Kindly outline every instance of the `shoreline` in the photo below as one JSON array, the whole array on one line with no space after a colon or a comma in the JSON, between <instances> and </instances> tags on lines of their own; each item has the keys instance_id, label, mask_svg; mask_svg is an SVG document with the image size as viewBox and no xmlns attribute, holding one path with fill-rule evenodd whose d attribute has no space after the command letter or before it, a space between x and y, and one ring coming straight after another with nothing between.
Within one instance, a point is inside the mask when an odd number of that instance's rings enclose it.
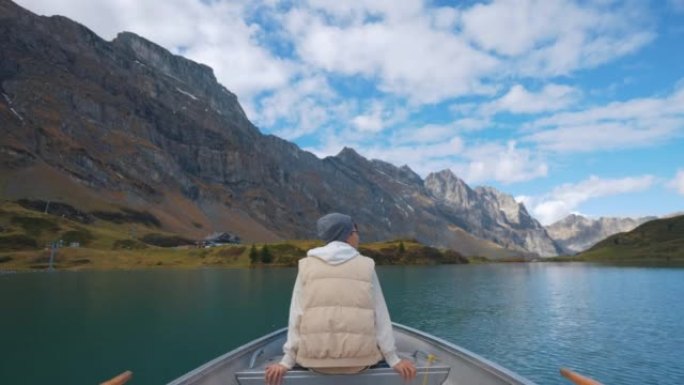
<instances>
[{"instance_id":1,"label":"shoreline","mask_svg":"<svg viewBox=\"0 0 684 385\"><path fill-rule=\"evenodd\" d=\"M6 268L0 265L0 276L7 275L33 273L86 272L144 271L160 270L171 271L225 269L281 269L296 268L296 266L281 264L264 264L254 265L232 264L199 264L195 265L169 264L135 264L131 265L101 266L70 266L64 267L57 266L50 271L47 267L13 266ZM461 264L445 263L439 264L417 263L391 264L377 264L376 267L427 267L457 265L508 264L516 265L523 264L551 263L556 264L573 264L577 263L631 267L684 267L684 259L667 260L661 259L621 259L619 260L562 260L556 261L552 260L540 261L497 261L477 262L470 264Z\"/></svg>"}]
</instances>

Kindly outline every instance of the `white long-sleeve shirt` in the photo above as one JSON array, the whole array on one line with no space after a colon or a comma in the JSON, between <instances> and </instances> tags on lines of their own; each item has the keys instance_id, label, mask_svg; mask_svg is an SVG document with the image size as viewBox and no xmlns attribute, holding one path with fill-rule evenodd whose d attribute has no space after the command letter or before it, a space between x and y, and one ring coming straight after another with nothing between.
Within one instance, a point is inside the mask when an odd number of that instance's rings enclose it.
<instances>
[{"instance_id":1,"label":"white long-sleeve shirt","mask_svg":"<svg viewBox=\"0 0 684 385\"><path fill-rule=\"evenodd\" d=\"M390 317L377 275L374 270L372 280L372 292L374 303L376 338L378 346L384 358L390 366L396 365L400 360L397 355ZM302 291L301 282L299 274L296 279L293 291L289 315L287 340L283 348L284 356L280 363L290 369L295 365L295 359L299 343L299 332L297 326L303 311L301 307L301 297ZM359 254L355 248L345 242L334 241L324 246L309 250L306 256L319 258L333 265L342 263Z\"/></svg>"}]
</instances>

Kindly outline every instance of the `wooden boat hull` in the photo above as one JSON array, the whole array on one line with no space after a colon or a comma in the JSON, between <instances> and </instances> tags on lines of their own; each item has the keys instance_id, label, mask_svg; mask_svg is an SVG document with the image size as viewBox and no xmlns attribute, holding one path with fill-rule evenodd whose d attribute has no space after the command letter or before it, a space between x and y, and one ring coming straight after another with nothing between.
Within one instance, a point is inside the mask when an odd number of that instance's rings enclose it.
<instances>
[{"instance_id":1,"label":"wooden boat hull","mask_svg":"<svg viewBox=\"0 0 684 385\"><path fill-rule=\"evenodd\" d=\"M418 330L394 323L393 325L397 348L401 357L413 360L418 370L417 377L410 383L424 385L487 385L516 384L533 385L532 382L504 368L462 348ZM282 347L286 339L286 329L284 328L249 343L219 357L169 383L169 385L249 385L264 384L263 369L272 363L279 362L282 355ZM285 377L284 384L325 384L362 384L373 383L378 385L406 383L389 367L376 367L354 375L324 375L305 370L290 370ZM434 362L429 359L430 355L437 358Z\"/></svg>"}]
</instances>

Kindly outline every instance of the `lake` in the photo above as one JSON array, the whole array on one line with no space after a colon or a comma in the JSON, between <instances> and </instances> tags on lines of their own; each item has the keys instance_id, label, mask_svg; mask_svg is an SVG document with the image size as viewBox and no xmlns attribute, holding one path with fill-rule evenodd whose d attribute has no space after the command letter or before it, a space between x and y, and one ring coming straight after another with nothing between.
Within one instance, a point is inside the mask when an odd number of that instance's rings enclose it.
<instances>
[{"instance_id":1,"label":"lake","mask_svg":"<svg viewBox=\"0 0 684 385\"><path fill-rule=\"evenodd\" d=\"M435 335L477 353L540 384L566 383L557 372L564 365L607 384L684 384L684 268L671 266L611 266L577 263L530 263L417 267L378 267L378 272L393 320ZM261 335L285 326L296 269L205 269L90 272L25 273L0 275L0 384L96 384L129 368L135 373L131 384L163 384L207 361Z\"/></svg>"}]
</instances>

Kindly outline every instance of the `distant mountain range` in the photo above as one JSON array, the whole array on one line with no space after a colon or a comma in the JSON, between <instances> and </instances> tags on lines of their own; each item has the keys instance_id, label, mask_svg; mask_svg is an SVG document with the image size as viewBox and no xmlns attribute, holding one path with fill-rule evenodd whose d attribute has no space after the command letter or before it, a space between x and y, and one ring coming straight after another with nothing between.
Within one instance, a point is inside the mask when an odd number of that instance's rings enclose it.
<instances>
[{"instance_id":1,"label":"distant mountain range","mask_svg":"<svg viewBox=\"0 0 684 385\"><path fill-rule=\"evenodd\" d=\"M363 240L374 241L396 238L413 238L428 245L451 248L469 256L479 255L491 258L553 256L595 242L581 230L544 229L513 197L486 186L473 189L449 171L439 171L423 179L407 166L398 167L382 161L366 159L349 147L337 155L321 159L278 137L263 134L248 120L235 95L218 83L211 68L176 55L132 33L124 32L108 43L83 26L61 16L40 17L6 0L0 0L0 120L1 198L66 202L82 211L130 209L150 213L166 231L200 239L215 231L229 232L248 242L315 237L315 220L331 210L349 213L359 223Z\"/></svg>"},{"instance_id":2,"label":"distant mountain range","mask_svg":"<svg viewBox=\"0 0 684 385\"><path fill-rule=\"evenodd\" d=\"M553 238L560 249L562 254L571 255L585 250L602 240L613 234L630 231L644 223L658 218L656 217L626 218L615 218L603 217L595 219L588 218L580 215L573 214L546 227L549 236Z\"/></svg>"},{"instance_id":3,"label":"distant mountain range","mask_svg":"<svg viewBox=\"0 0 684 385\"><path fill-rule=\"evenodd\" d=\"M628 232L616 234L606 238L579 255L584 260L634 260L665 261L684 260L684 214L650 221L643 224Z\"/></svg>"}]
</instances>

